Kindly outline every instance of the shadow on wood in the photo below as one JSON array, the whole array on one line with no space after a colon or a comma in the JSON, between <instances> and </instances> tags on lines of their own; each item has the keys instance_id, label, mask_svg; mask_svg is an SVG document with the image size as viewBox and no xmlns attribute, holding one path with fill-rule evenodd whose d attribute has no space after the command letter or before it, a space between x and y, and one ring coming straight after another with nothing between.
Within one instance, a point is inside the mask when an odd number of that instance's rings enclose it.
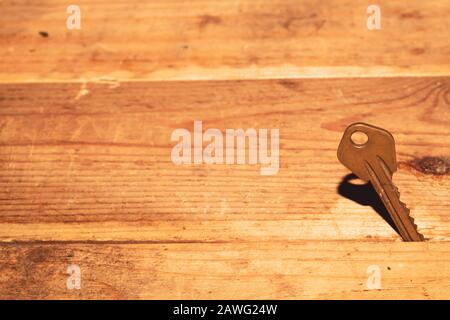
<instances>
[{"instance_id":1,"label":"shadow on wood","mask_svg":"<svg viewBox=\"0 0 450 320\"><path fill-rule=\"evenodd\" d=\"M377 194L370 182L363 184L358 184L352 183L352 179L353 181L359 178L354 174L348 174L343 178L338 187L337 190L339 194L359 204L372 207L393 229L399 234L398 230L383 203L380 198Z\"/></svg>"}]
</instances>

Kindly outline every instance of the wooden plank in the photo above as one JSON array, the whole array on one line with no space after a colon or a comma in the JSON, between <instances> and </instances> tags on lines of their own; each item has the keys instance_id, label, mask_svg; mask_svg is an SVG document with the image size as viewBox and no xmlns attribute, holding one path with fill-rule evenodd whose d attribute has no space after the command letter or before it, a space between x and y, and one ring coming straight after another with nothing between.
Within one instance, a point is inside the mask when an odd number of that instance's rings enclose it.
<instances>
[{"instance_id":1,"label":"wooden plank","mask_svg":"<svg viewBox=\"0 0 450 320\"><path fill-rule=\"evenodd\" d=\"M366 243L311 241L275 243L261 242L256 246L248 243L182 244L63 244L28 243L0 245L0 294L2 298L18 299L69 298L124 299L137 298L162 299L360 299L447 299L450 286L450 247L445 243L418 243L370 242ZM80 289L67 289L67 267L74 264L80 267ZM381 288L374 290L367 286L369 266L378 266L380 271Z\"/></svg>"},{"instance_id":2,"label":"wooden plank","mask_svg":"<svg viewBox=\"0 0 450 320\"><path fill-rule=\"evenodd\" d=\"M68 1L50 0L38 2L3 0L1 4L0 55L0 82L20 82L109 79L123 80L128 79L164 80L171 79L241 79L393 75L450 75L450 21L448 17L450 1L394 0L377 0L382 16L382 30L370 32L366 26L368 2L363 0L323 0L307 1L285 0L252 0L232 1L194 0L190 1L174 0L143 1L133 0L115 0L101 1L79 0L75 3L81 7L81 30L67 30L66 25Z\"/></svg>"},{"instance_id":3,"label":"wooden plank","mask_svg":"<svg viewBox=\"0 0 450 320\"><path fill-rule=\"evenodd\" d=\"M355 185L345 179L349 172L336 160L336 149L344 129L351 122L364 121L386 128L394 134L397 144L399 171L393 176L404 201L411 209L420 231L431 241L450 240L450 209L448 205L450 190L448 163L450 156L449 78L414 78L239 81L175 82L133 82L110 84L11 84L0 87L0 241L166 241L170 242L185 241L209 242L222 241L281 241L306 239L399 240L398 236L382 217L377 197L369 188ZM195 119L203 121L203 129L217 128L224 132L226 128L280 128L280 171L274 176L261 176L258 165L175 165L171 162L171 134L177 127L192 130Z\"/></svg>"}]
</instances>

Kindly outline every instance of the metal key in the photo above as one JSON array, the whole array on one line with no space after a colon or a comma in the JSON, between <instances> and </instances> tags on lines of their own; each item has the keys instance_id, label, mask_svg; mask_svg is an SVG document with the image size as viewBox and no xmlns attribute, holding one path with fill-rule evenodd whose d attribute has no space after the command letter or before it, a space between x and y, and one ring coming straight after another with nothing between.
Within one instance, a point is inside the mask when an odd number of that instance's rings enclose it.
<instances>
[{"instance_id":1,"label":"metal key","mask_svg":"<svg viewBox=\"0 0 450 320\"><path fill-rule=\"evenodd\" d=\"M387 131L374 126L363 123L353 123L345 131L339 146L337 155L340 162L361 179L366 181L370 181L375 190L380 197L397 229L404 241L424 241L423 235L418 232L417 227L414 223L414 219L409 215L410 211L403 202L400 201L397 187L393 184L392 177L397 168L394 137ZM361 133L367 138L365 142L359 143L354 141L354 135L356 132Z\"/></svg>"}]
</instances>

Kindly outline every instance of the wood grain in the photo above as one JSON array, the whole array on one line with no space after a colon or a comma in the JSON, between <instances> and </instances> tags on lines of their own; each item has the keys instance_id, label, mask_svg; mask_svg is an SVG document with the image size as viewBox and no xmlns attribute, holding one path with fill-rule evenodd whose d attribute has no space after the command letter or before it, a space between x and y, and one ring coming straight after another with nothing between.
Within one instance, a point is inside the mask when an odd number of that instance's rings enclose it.
<instances>
[{"instance_id":1,"label":"wood grain","mask_svg":"<svg viewBox=\"0 0 450 320\"><path fill-rule=\"evenodd\" d=\"M4 83L104 79L114 80L137 79L155 80L194 79L244 79L322 77L424 75L450 75L450 35L450 1L394 0L377 1L382 13L382 30L370 32L366 26L368 1L359 0L320 0L308 1L286 0L251 0L231 1L195 0L189 1L175 0L141 1L137 0L77 1L81 9L82 30L67 30L66 25L66 1L48 0L32 4L28 1L3 0L1 4L0 55L0 81Z\"/></svg>"},{"instance_id":2,"label":"wood grain","mask_svg":"<svg viewBox=\"0 0 450 320\"><path fill-rule=\"evenodd\" d=\"M382 30L369 32L366 25L368 2L361 0L226 0L150 0L76 0L81 9L81 30L66 29L67 1L47 0L39 2L0 0L0 299L98 298L199 299L448 299L450 290L450 77L450 1L381 0ZM344 128L354 121L364 121L390 130L396 138L398 169L393 178L427 242L405 244L383 216L383 208L370 186L349 177L349 172L336 160L336 150ZM203 121L203 128L280 129L280 170L276 176L260 176L259 165L174 165L171 160L171 133L179 127L192 131L194 119ZM66 268L73 263L81 267L81 290L68 290ZM381 267L381 290L369 290L366 284L369 265Z\"/></svg>"},{"instance_id":3,"label":"wood grain","mask_svg":"<svg viewBox=\"0 0 450 320\"><path fill-rule=\"evenodd\" d=\"M393 78L389 79L357 79L185 82L129 82L112 86L107 84L29 84L0 86L0 240L5 241L164 241L239 242L277 241L315 239L368 241L372 239L399 241L399 237L375 209L377 196L364 187L345 180L349 172L336 160L336 149L344 129L350 122L363 121L389 129L396 138L399 169L394 178L403 200L410 208L420 231L431 241L450 240L449 174L444 174L450 154L449 78ZM174 165L169 158L174 144L169 138L175 128L192 129L194 119L203 120L203 128L218 128L224 132L226 128L280 128L280 172L273 176L260 176L258 165ZM424 162L428 157L441 162L440 170Z\"/></svg>"},{"instance_id":4,"label":"wood grain","mask_svg":"<svg viewBox=\"0 0 450 320\"><path fill-rule=\"evenodd\" d=\"M71 299L75 298L128 299L134 298L163 299L326 299L447 299L450 288L450 253L448 243L412 243L376 242L359 243L338 241L276 242L261 242L256 246L251 243L228 243L200 244L196 243L172 244L90 244L20 243L0 245L0 291L3 298L36 298L41 299L62 298ZM81 270L81 289L68 290L66 286L68 265L77 264ZM381 273L381 289L368 290L366 284L368 278L367 269L370 264L379 266Z\"/></svg>"}]
</instances>

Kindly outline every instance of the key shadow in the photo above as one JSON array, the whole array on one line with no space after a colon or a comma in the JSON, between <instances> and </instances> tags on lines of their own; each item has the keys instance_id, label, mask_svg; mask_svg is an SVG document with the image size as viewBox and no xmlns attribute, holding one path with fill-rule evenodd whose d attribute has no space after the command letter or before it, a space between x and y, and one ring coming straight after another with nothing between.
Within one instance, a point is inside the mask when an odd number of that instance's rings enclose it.
<instances>
[{"instance_id":1,"label":"key shadow","mask_svg":"<svg viewBox=\"0 0 450 320\"><path fill-rule=\"evenodd\" d=\"M361 185L357 184L351 183L352 180L359 179L355 174L349 174L343 178L337 189L338 193L343 196L361 205L367 206L371 206L393 229L399 234L399 232L383 203L376 192L372 186L370 182Z\"/></svg>"}]
</instances>

